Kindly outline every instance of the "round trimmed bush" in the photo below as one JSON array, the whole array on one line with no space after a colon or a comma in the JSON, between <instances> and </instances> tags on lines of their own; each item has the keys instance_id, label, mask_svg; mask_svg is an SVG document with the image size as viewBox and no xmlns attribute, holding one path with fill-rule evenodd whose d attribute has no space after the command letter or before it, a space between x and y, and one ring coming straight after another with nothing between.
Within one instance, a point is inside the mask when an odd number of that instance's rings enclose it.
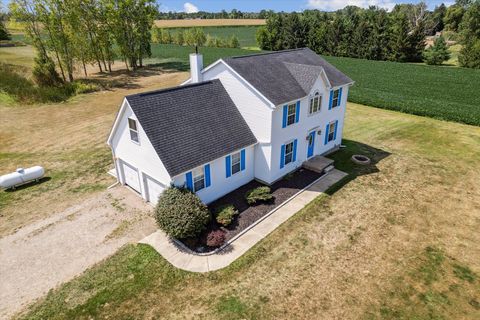
<instances>
[{"instance_id":1,"label":"round trimmed bush","mask_svg":"<svg viewBox=\"0 0 480 320\"><path fill-rule=\"evenodd\" d=\"M159 198L155 211L156 220L160 228L173 238L183 239L191 237L195 237L204 230L211 217L210 213L206 205L202 203L198 196L187 189L171 186L164 191Z\"/></svg>"},{"instance_id":2,"label":"round trimmed bush","mask_svg":"<svg viewBox=\"0 0 480 320\"><path fill-rule=\"evenodd\" d=\"M255 204L258 202L264 202L269 201L273 199L273 195L271 193L271 189L267 186L261 186L250 190L246 193L245 198L246 199L248 204L251 205Z\"/></svg>"},{"instance_id":3,"label":"round trimmed bush","mask_svg":"<svg viewBox=\"0 0 480 320\"><path fill-rule=\"evenodd\" d=\"M215 214L216 221L220 224L224 226L226 226L230 225L235 215L239 213L232 204L219 207L216 211Z\"/></svg>"},{"instance_id":4,"label":"round trimmed bush","mask_svg":"<svg viewBox=\"0 0 480 320\"><path fill-rule=\"evenodd\" d=\"M225 240L225 232L222 230L214 230L210 232L209 232L207 236L206 241L207 246L212 247L219 247L224 244Z\"/></svg>"}]
</instances>

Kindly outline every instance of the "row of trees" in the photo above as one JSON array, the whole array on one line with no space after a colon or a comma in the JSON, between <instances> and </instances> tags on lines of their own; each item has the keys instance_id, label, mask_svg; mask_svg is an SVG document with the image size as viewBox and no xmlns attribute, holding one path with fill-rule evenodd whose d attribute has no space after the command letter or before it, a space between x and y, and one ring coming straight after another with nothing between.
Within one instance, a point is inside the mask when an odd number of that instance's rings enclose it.
<instances>
[{"instance_id":1,"label":"row of trees","mask_svg":"<svg viewBox=\"0 0 480 320\"><path fill-rule=\"evenodd\" d=\"M341 10L329 13L315 10L307 10L301 13L282 13L272 14L267 20L266 26L260 28L257 32L257 42L262 49L269 50L277 50L304 47L309 47L320 54L377 60L388 60L402 62L418 62L428 58L430 63L435 64L448 58L445 41L441 38L432 49L425 51L425 37L443 30L448 30L454 33L463 46L458 60L462 66L480 68L480 0L457 0L456 4L449 7L442 5L436 7L434 11L428 11L425 3L396 5L391 12L375 7L364 9L352 6L348 6Z\"/></svg>"},{"instance_id":2,"label":"row of trees","mask_svg":"<svg viewBox=\"0 0 480 320\"><path fill-rule=\"evenodd\" d=\"M194 45L212 47L218 47L239 48L240 44L238 38L234 35L228 39L224 39L207 34L200 28L177 29L176 32L172 33L167 29L154 27L152 33L152 42L155 43L167 44L188 45L192 46Z\"/></svg>"},{"instance_id":3,"label":"row of trees","mask_svg":"<svg viewBox=\"0 0 480 320\"><path fill-rule=\"evenodd\" d=\"M272 10L262 10L259 12L244 12L234 9L229 12L225 10L218 12L210 12L200 11L195 13L175 12L158 12L157 19L161 20L184 19L265 19L274 13Z\"/></svg>"},{"instance_id":4,"label":"row of trees","mask_svg":"<svg viewBox=\"0 0 480 320\"><path fill-rule=\"evenodd\" d=\"M302 13L280 14L275 14L267 20L267 25L259 29L257 33L257 42L262 49L275 50L295 48L307 46L321 54L378 60L407 61L421 61L425 43L425 36L436 28L437 24L427 12L425 2L417 5L398 5L390 12L377 7L371 7L366 9L350 6L332 13L321 12L316 10L307 10Z\"/></svg>"},{"instance_id":5,"label":"row of trees","mask_svg":"<svg viewBox=\"0 0 480 320\"><path fill-rule=\"evenodd\" d=\"M24 22L26 34L37 51L34 74L40 84L55 85L60 81L55 74L56 67L60 70L63 81L74 81L74 68L76 64L82 65L85 75L87 75L86 64L96 64L101 72L107 70L111 71L111 66L115 58L120 57L125 63L127 68L135 69L142 66L143 58L151 55L150 42L152 23L158 11L154 0L12 0L9 7L13 19Z\"/></svg>"}]
</instances>

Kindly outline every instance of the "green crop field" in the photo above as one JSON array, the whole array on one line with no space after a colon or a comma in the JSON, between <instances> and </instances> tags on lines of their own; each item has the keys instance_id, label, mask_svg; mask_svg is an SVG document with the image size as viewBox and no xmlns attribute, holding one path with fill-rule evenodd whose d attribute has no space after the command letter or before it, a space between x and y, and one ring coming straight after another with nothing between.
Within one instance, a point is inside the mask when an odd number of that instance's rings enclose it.
<instances>
[{"instance_id":1,"label":"green crop field","mask_svg":"<svg viewBox=\"0 0 480 320\"><path fill-rule=\"evenodd\" d=\"M335 57L326 57L327 60L352 78L355 82L349 95L350 101L367 105L435 118L480 126L480 70L466 69L465 68L418 65L411 64Z\"/></svg>"},{"instance_id":2,"label":"green crop field","mask_svg":"<svg viewBox=\"0 0 480 320\"><path fill-rule=\"evenodd\" d=\"M188 46L182 46L170 44L152 44L152 58L146 59L145 62L148 65L156 64L168 69L174 69L182 71L189 70L189 54L195 51L194 47ZM220 58L242 55L244 55L256 53L256 51L242 49L226 48L202 47L198 50L203 54L204 62L204 67L214 62Z\"/></svg>"},{"instance_id":3,"label":"green crop field","mask_svg":"<svg viewBox=\"0 0 480 320\"><path fill-rule=\"evenodd\" d=\"M207 27L200 27L206 34L210 34L211 36L218 37L224 39L229 39L232 35L236 35L239 40L241 47L256 47L257 45L255 37L256 32L259 26L211 26ZM187 28L170 28L170 33L175 34L179 30Z\"/></svg>"}]
</instances>

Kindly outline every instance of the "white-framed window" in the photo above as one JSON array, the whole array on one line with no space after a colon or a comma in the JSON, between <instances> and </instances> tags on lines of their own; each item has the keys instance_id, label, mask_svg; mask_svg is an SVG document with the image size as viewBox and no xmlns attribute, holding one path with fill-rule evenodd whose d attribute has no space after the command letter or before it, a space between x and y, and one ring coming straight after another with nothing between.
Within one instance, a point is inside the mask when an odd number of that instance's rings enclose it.
<instances>
[{"instance_id":1,"label":"white-framed window","mask_svg":"<svg viewBox=\"0 0 480 320\"><path fill-rule=\"evenodd\" d=\"M338 90L334 90L333 95L332 108L337 107L340 105L339 96L340 98L340 89L336 89Z\"/></svg>"},{"instance_id":2,"label":"white-framed window","mask_svg":"<svg viewBox=\"0 0 480 320\"><path fill-rule=\"evenodd\" d=\"M286 144L285 147L284 164L285 165L289 164L289 163L293 162L293 157L294 143L293 141L291 142Z\"/></svg>"},{"instance_id":3,"label":"white-framed window","mask_svg":"<svg viewBox=\"0 0 480 320\"><path fill-rule=\"evenodd\" d=\"M128 123L130 134L130 136L131 140L137 143L139 143L139 138L137 124L136 120L132 119L133 118L128 118Z\"/></svg>"},{"instance_id":4,"label":"white-framed window","mask_svg":"<svg viewBox=\"0 0 480 320\"><path fill-rule=\"evenodd\" d=\"M196 192L205 188L205 176L204 167L198 167L192 171L193 181L193 191Z\"/></svg>"},{"instance_id":5,"label":"white-framed window","mask_svg":"<svg viewBox=\"0 0 480 320\"><path fill-rule=\"evenodd\" d=\"M333 141L335 137L336 123L338 122L334 121L332 122L331 122L329 126L328 137L328 142Z\"/></svg>"},{"instance_id":6,"label":"white-framed window","mask_svg":"<svg viewBox=\"0 0 480 320\"><path fill-rule=\"evenodd\" d=\"M242 153L238 152L231 155L231 174L233 175L241 171L241 154Z\"/></svg>"},{"instance_id":7,"label":"white-framed window","mask_svg":"<svg viewBox=\"0 0 480 320\"><path fill-rule=\"evenodd\" d=\"M295 123L296 115L296 103L295 103L288 105L287 110L287 121L286 125L288 126L293 124Z\"/></svg>"},{"instance_id":8,"label":"white-framed window","mask_svg":"<svg viewBox=\"0 0 480 320\"><path fill-rule=\"evenodd\" d=\"M320 111L321 110L321 106L322 96L318 93L320 92L315 92L315 94L310 98L309 113L309 114L313 114Z\"/></svg>"}]
</instances>

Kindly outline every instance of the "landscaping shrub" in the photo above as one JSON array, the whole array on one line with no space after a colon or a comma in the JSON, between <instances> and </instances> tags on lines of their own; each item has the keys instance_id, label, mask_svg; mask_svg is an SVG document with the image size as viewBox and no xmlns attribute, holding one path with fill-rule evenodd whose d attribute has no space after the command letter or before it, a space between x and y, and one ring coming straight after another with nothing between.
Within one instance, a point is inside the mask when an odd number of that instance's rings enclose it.
<instances>
[{"instance_id":1,"label":"landscaping shrub","mask_svg":"<svg viewBox=\"0 0 480 320\"><path fill-rule=\"evenodd\" d=\"M218 208L215 213L216 221L220 224L224 226L226 226L230 225L235 215L239 213L235 208L233 205L226 205Z\"/></svg>"},{"instance_id":2,"label":"landscaping shrub","mask_svg":"<svg viewBox=\"0 0 480 320\"><path fill-rule=\"evenodd\" d=\"M250 205L254 204L260 201L268 201L272 199L273 195L271 194L271 190L269 187L265 186L261 186L251 190L246 193L245 197L247 201Z\"/></svg>"},{"instance_id":3,"label":"landscaping shrub","mask_svg":"<svg viewBox=\"0 0 480 320\"><path fill-rule=\"evenodd\" d=\"M183 239L191 237L195 237L206 228L206 224L210 221L210 214L206 205L202 203L198 196L187 189L171 186L164 191L160 197L155 212L156 220L160 228L173 238Z\"/></svg>"},{"instance_id":4,"label":"landscaping shrub","mask_svg":"<svg viewBox=\"0 0 480 320\"><path fill-rule=\"evenodd\" d=\"M210 232L209 232L207 236L206 242L207 246L212 247L219 247L225 243L225 232L221 230L214 230Z\"/></svg>"}]
</instances>

